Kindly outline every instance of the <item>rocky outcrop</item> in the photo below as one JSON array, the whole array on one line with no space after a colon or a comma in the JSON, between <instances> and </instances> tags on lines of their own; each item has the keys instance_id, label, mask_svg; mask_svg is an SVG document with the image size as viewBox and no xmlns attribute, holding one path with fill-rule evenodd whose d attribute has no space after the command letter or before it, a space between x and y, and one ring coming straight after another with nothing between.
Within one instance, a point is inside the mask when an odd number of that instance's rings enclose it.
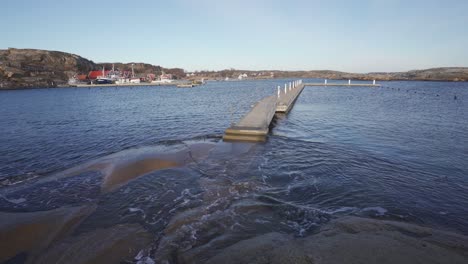
<instances>
[{"instance_id":1,"label":"rocky outcrop","mask_svg":"<svg viewBox=\"0 0 468 264\"><path fill-rule=\"evenodd\" d=\"M30 88L53 87L67 85L69 78L80 72L87 72L97 68L97 65L93 62L77 55L63 52L31 49L18 49L10 48L6 50L0 50L0 89Z\"/></svg>"},{"instance_id":2,"label":"rocky outcrop","mask_svg":"<svg viewBox=\"0 0 468 264\"><path fill-rule=\"evenodd\" d=\"M346 217L334 221L324 226L318 234L302 238L298 238L293 236L279 233L270 233L239 242L221 251L205 263L250 263L254 264L267 263L327 263L331 264L346 263L350 264L357 263L409 263L444 263L451 264L468 262L468 237L452 233L399 222L375 220L355 217ZM198 262L191 259L186 262Z\"/></svg>"},{"instance_id":3,"label":"rocky outcrop","mask_svg":"<svg viewBox=\"0 0 468 264\"><path fill-rule=\"evenodd\" d=\"M133 64L135 73L138 77L143 77L149 74L154 74L158 77L163 71L167 74L171 74L177 79L185 78L185 73L183 69L177 68L166 68L145 63L103 63L97 64L92 61L74 54L56 51L41 50L33 49L20 49L10 48L6 50L0 50L0 89L49 88L64 86L68 86L69 79L77 74L87 74L93 70L101 70L103 66L108 70L112 69L112 65L114 64L115 69L130 70Z\"/></svg>"}]
</instances>

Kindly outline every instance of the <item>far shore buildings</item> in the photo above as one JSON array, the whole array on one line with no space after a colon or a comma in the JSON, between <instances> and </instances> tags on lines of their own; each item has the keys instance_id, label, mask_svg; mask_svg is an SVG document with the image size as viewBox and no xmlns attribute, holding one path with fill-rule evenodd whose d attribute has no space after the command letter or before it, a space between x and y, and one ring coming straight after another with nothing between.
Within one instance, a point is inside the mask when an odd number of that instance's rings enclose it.
<instances>
[{"instance_id":1,"label":"far shore buildings","mask_svg":"<svg viewBox=\"0 0 468 264\"><path fill-rule=\"evenodd\" d=\"M164 72L159 76L154 75L156 74L150 73L144 76L136 77L133 71L132 72L128 71L121 71L105 70L103 67L103 70L96 70L88 72L88 74L78 74L74 76L69 80L74 83L79 82L90 82L94 81L98 79L108 79L117 83L122 83L131 82L137 80L144 82L171 83L175 77L171 74L165 74Z\"/></svg>"},{"instance_id":2,"label":"far shore buildings","mask_svg":"<svg viewBox=\"0 0 468 264\"><path fill-rule=\"evenodd\" d=\"M248 76L245 72L244 74L240 74L238 77L239 80L241 80L248 77Z\"/></svg>"}]
</instances>

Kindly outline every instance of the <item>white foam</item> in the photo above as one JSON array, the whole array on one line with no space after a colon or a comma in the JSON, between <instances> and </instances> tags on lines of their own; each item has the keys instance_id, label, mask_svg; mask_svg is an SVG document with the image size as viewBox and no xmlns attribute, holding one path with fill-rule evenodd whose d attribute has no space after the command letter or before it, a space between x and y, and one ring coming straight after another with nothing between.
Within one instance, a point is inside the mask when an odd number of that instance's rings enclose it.
<instances>
[{"instance_id":1,"label":"white foam","mask_svg":"<svg viewBox=\"0 0 468 264\"><path fill-rule=\"evenodd\" d=\"M329 214L334 214L338 213L347 212L352 211L350 212L357 210L357 208L355 207L340 207L332 210L330 210L324 211Z\"/></svg>"},{"instance_id":2,"label":"white foam","mask_svg":"<svg viewBox=\"0 0 468 264\"><path fill-rule=\"evenodd\" d=\"M145 257L143 258L139 260L138 260L137 264L155 264L155 261L149 257Z\"/></svg>"},{"instance_id":3,"label":"white foam","mask_svg":"<svg viewBox=\"0 0 468 264\"><path fill-rule=\"evenodd\" d=\"M146 218L146 214L145 214L144 210L143 210L139 208L129 208L129 210L131 213L140 212L142 213L143 220L144 219Z\"/></svg>"},{"instance_id":4,"label":"white foam","mask_svg":"<svg viewBox=\"0 0 468 264\"><path fill-rule=\"evenodd\" d=\"M368 207L363 209L362 208L362 212L373 211L375 211L377 216L381 216L385 215L388 211L387 209L380 207Z\"/></svg>"},{"instance_id":5,"label":"white foam","mask_svg":"<svg viewBox=\"0 0 468 264\"><path fill-rule=\"evenodd\" d=\"M142 259L144 255L144 251L142 250L140 250L138 254L135 256L135 260L141 260Z\"/></svg>"},{"instance_id":6,"label":"white foam","mask_svg":"<svg viewBox=\"0 0 468 264\"><path fill-rule=\"evenodd\" d=\"M255 223L264 224L270 223L270 221L259 219L255 219Z\"/></svg>"},{"instance_id":7,"label":"white foam","mask_svg":"<svg viewBox=\"0 0 468 264\"><path fill-rule=\"evenodd\" d=\"M11 203L18 204L19 204L23 203L27 201L25 198L11 199L9 199L3 196L0 197L4 198L7 201Z\"/></svg>"}]
</instances>

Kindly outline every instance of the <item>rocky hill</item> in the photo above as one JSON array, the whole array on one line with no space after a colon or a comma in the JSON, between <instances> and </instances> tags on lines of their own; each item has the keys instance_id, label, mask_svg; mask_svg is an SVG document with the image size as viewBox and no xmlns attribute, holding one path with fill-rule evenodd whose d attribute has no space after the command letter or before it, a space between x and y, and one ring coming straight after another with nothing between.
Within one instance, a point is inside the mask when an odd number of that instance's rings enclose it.
<instances>
[{"instance_id":1,"label":"rocky hill","mask_svg":"<svg viewBox=\"0 0 468 264\"><path fill-rule=\"evenodd\" d=\"M0 89L11 89L34 88L67 86L70 78L77 74L86 74L90 71L95 70L101 70L104 65L106 69L111 69L113 64L116 69L130 70L132 64L134 64L134 69L137 76L145 76L150 73L159 75L163 72L171 74L177 79L184 78L185 74L184 70L179 68L169 69L149 64L144 63L102 63L98 64L77 55L63 52L32 49L18 49L10 48L6 50L0 50Z\"/></svg>"},{"instance_id":2,"label":"rocky hill","mask_svg":"<svg viewBox=\"0 0 468 264\"><path fill-rule=\"evenodd\" d=\"M96 64L93 62L77 55L55 51L28 49L16 49L10 48L6 50L0 50L0 89L28 88L49 87L55 87L67 84L70 77L79 72L87 72L96 68Z\"/></svg>"}]
</instances>

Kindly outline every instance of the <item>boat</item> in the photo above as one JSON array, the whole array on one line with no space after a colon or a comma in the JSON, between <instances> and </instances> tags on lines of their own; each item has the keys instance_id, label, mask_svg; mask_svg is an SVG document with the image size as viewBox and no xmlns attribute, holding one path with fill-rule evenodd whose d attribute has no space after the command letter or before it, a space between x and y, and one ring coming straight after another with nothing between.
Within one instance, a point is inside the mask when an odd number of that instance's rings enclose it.
<instances>
[{"instance_id":1,"label":"boat","mask_svg":"<svg viewBox=\"0 0 468 264\"><path fill-rule=\"evenodd\" d=\"M106 78L99 78L95 80L94 79L93 84L114 84L114 81L110 79Z\"/></svg>"},{"instance_id":2,"label":"boat","mask_svg":"<svg viewBox=\"0 0 468 264\"><path fill-rule=\"evenodd\" d=\"M133 69L134 64L132 64L132 70L131 77L128 76L128 74L123 74L123 76L119 74L111 77L115 82L115 84L120 85L139 84L140 84L141 81L140 78L136 78L135 76L134 67Z\"/></svg>"},{"instance_id":3,"label":"boat","mask_svg":"<svg viewBox=\"0 0 468 264\"><path fill-rule=\"evenodd\" d=\"M194 84L180 84L176 86L179 88L191 88L195 86Z\"/></svg>"},{"instance_id":4,"label":"boat","mask_svg":"<svg viewBox=\"0 0 468 264\"><path fill-rule=\"evenodd\" d=\"M130 79L128 78L120 77L122 78L118 78L115 82L115 84L120 85L125 85L130 83Z\"/></svg>"},{"instance_id":5,"label":"boat","mask_svg":"<svg viewBox=\"0 0 468 264\"><path fill-rule=\"evenodd\" d=\"M115 79L111 77L114 73L114 69L111 71L106 71L104 67L103 67L102 71L98 76L97 71L92 72L90 73L96 76L94 81L91 82L94 84L113 84L115 83Z\"/></svg>"},{"instance_id":6,"label":"boat","mask_svg":"<svg viewBox=\"0 0 468 264\"><path fill-rule=\"evenodd\" d=\"M159 80L155 80L150 83L157 84L169 84L173 83L173 76L170 74L165 74L164 72L159 76Z\"/></svg>"},{"instance_id":7,"label":"boat","mask_svg":"<svg viewBox=\"0 0 468 264\"><path fill-rule=\"evenodd\" d=\"M130 81L131 84L139 84L141 82L140 79L141 78L136 78L135 76L134 69L134 65L133 62L131 66L132 72L132 76L129 81Z\"/></svg>"}]
</instances>

